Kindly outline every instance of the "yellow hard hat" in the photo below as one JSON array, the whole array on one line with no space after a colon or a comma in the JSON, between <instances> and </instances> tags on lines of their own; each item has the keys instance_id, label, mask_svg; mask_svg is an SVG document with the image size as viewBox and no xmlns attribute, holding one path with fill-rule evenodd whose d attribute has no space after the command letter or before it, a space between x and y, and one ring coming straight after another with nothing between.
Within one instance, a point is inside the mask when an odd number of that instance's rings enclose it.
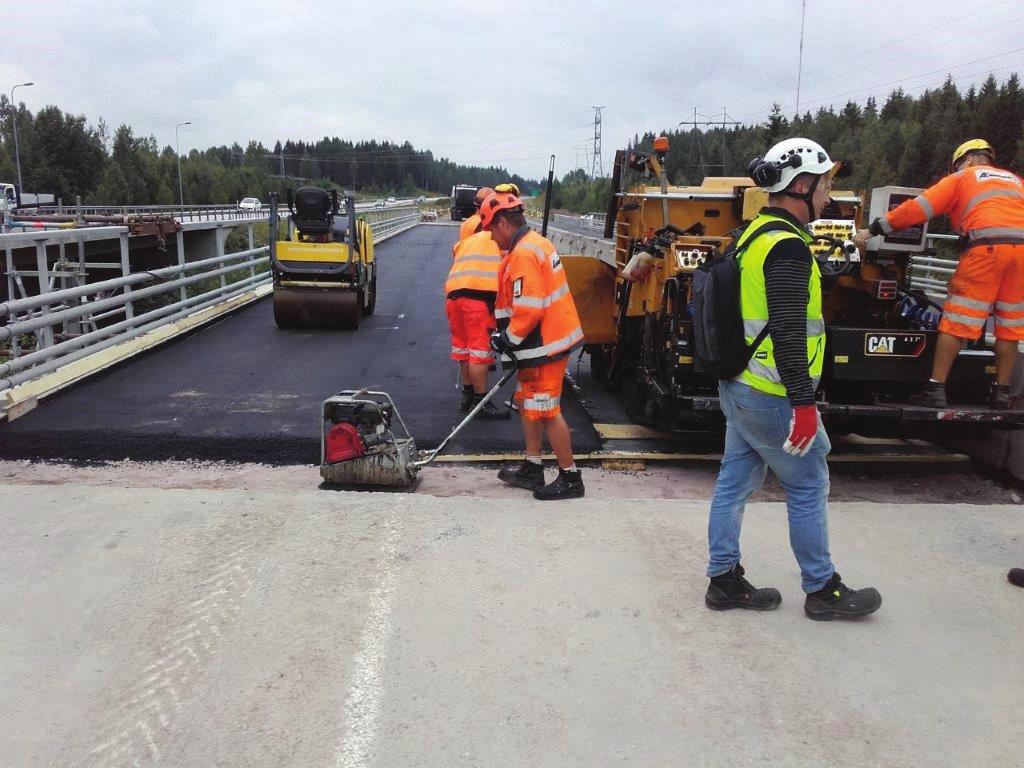
<instances>
[{"instance_id":1,"label":"yellow hard hat","mask_svg":"<svg viewBox=\"0 0 1024 768\"><path fill-rule=\"evenodd\" d=\"M995 159L995 152L991 145L983 139L973 139L963 143L954 151L951 162L951 168L953 167L970 152L975 151L984 151L990 154L993 160Z\"/></svg>"},{"instance_id":2,"label":"yellow hard hat","mask_svg":"<svg viewBox=\"0 0 1024 768\"><path fill-rule=\"evenodd\" d=\"M494 189L496 192L503 193L511 193L517 196L520 196L520 189L515 183L507 182L496 185Z\"/></svg>"}]
</instances>

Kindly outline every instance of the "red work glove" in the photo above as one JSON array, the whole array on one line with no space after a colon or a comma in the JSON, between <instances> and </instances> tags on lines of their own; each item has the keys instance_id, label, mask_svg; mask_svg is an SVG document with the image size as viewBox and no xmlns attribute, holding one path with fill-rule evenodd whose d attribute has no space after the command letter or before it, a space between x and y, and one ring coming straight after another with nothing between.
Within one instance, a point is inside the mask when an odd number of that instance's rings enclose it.
<instances>
[{"instance_id":1,"label":"red work glove","mask_svg":"<svg viewBox=\"0 0 1024 768\"><path fill-rule=\"evenodd\" d=\"M805 456L809 451L815 440L818 427L818 411L815 405L794 406L790 427L790 433L783 445L783 450L788 454L796 456Z\"/></svg>"}]
</instances>

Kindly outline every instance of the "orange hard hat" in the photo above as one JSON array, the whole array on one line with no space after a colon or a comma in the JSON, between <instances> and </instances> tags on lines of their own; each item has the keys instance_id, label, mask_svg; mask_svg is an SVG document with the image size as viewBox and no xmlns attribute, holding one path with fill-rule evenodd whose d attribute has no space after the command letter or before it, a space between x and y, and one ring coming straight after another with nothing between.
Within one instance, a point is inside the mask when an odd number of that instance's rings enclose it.
<instances>
[{"instance_id":1,"label":"orange hard hat","mask_svg":"<svg viewBox=\"0 0 1024 768\"><path fill-rule=\"evenodd\" d=\"M520 211L524 210L523 204L519 197L511 193L493 193L482 202L480 207L481 225L481 230L489 230L494 217L499 211Z\"/></svg>"},{"instance_id":2,"label":"orange hard hat","mask_svg":"<svg viewBox=\"0 0 1024 768\"><path fill-rule=\"evenodd\" d=\"M494 193L495 190L489 187L482 187L476 192L474 202L478 208L484 200L489 196Z\"/></svg>"}]
</instances>

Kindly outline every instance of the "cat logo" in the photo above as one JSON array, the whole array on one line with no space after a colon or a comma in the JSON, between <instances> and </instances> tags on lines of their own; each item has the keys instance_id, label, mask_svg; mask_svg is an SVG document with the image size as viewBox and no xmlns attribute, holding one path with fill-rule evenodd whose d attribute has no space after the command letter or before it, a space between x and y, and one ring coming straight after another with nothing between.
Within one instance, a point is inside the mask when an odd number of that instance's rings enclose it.
<instances>
[{"instance_id":1,"label":"cat logo","mask_svg":"<svg viewBox=\"0 0 1024 768\"><path fill-rule=\"evenodd\" d=\"M868 356L902 358L917 358L927 349L927 338L925 333L906 333L895 335L869 333L865 334L864 353Z\"/></svg>"},{"instance_id":2,"label":"cat logo","mask_svg":"<svg viewBox=\"0 0 1024 768\"><path fill-rule=\"evenodd\" d=\"M896 338L893 336L878 336L874 335L868 337L866 341L867 347L868 354L892 354L894 351Z\"/></svg>"}]
</instances>

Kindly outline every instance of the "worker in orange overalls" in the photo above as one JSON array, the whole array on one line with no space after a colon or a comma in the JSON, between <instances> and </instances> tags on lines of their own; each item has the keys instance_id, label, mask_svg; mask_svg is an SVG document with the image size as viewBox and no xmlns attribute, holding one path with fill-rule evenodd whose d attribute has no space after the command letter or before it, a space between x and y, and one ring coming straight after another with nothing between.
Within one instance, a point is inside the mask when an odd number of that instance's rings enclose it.
<instances>
[{"instance_id":1,"label":"worker in orange overalls","mask_svg":"<svg viewBox=\"0 0 1024 768\"><path fill-rule=\"evenodd\" d=\"M1009 383L1018 353L1018 343L1024 340L1024 182L1014 174L994 166L995 152L987 141L975 138L960 145L953 154L950 174L912 200L906 202L871 223L869 229L858 231L854 241L862 248L869 238L920 224L936 216L948 213L955 229L961 232L962 257L949 283L930 380L924 391L909 398L911 404L942 408L947 406L945 383L965 339L979 339L990 313L994 315L996 376L989 399L990 408L1005 409L1010 407Z\"/></svg>"},{"instance_id":2,"label":"worker in orange overalls","mask_svg":"<svg viewBox=\"0 0 1024 768\"><path fill-rule=\"evenodd\" d=\"M463 393L459 410L470 411L483 399L488 390L487 384L488 372L495 359L490 346L490 335L496 328L494 309L498 287L498 274L503 255L487 232L479 232L455 244L453 248L454 260L445 284L446 310L451 332L451 358L459 363ZM477 415L486 419L506 419L510 417L510 411L487 402Z\"/></svg>"},{"instance_id":3,"label":"worker in orange overalls","mask_svg":"<svg viewBox=\"0 0 1024 768\"><path fill-rule=\"evenodd\" d=\"M582 497L585 491L580 472L574 461L570 430L561 413L560 398L569 355L583 344L583 333L562 264L551 242L531 230L526 221L522 202L516 194L496 192L483 201L480 211L482 227L506 255L502 261L498 281L498 294L495 313L499 330L491 336L491 346L502 355L503 367L513 366L512 355L519 363L515 401L521 413L526 451L524 460L516 467L504 467L498 477L505 482L532 490L536 499L552 500ZM557 460L559 470L556 479L545 485L542 462L542 441L545 433Z\"/></svg>"},{"instance_id":4,"label":"worker in orange overalls","mask_svg":"<svg viewBox=\"0 0 1024 768\"><path fill-rule=\"evenodd\" d=\"M480 232L480 217L479 212L480 206L484 199L495 191L488 187L482 187L476 193L474 200L477 210L477 212L470 216L460 225L459 240L463 240L472 235Z\"/></svg>"}]
</instances>

